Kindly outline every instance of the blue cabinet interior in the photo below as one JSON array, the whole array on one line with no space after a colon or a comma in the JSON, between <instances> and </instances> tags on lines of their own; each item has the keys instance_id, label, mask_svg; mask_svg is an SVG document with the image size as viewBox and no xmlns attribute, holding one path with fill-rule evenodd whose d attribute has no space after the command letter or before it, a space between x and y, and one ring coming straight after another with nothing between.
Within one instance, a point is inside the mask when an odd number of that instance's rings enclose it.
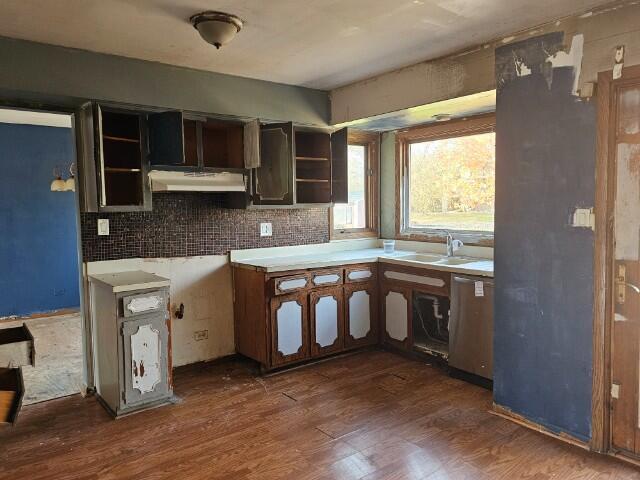
<instances>
[{"instance_id":1,"label":"blue cabinet interior","mask_svg":"<svg viewBox=\"0 0 640 480\"><path fill-rule=\"evenodd\" d=\"M56 165L68 176L68 165L74 161L73 132L68 128L0 123L0 230L2 237L0 244L0 263L2 270L0 277L0 317L15 315L21 316L79 307L79 289L76 200L74 192L51 192L50 187Z\"/></svg>"}]
</instances>

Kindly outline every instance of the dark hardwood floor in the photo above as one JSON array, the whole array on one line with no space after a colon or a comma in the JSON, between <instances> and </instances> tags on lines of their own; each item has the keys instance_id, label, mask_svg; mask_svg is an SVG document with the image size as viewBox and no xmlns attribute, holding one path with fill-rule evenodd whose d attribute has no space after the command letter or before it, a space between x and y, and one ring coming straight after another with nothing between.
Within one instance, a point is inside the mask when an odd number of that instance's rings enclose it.
<instances>
[{"instance_id":1,"label":"dark hardwood floor","mask_svg":"<svg viewBox=\"0 0 640 480\"><path fill-rule=\"evenodd\" d=\"M534 432L489 413L492 398L487 390L450 378L436 368L377 350L337 359L267 378L255 377L245 363L239 361L177 370L174 389L183 402L113 421L93 398L70 397L25 407L16 427L0 428L0 478L13 480L66 479L277 479L492 479L613 479L640 478L640 471L623 463L591 453Z\"/></svg>"}]
</instances>

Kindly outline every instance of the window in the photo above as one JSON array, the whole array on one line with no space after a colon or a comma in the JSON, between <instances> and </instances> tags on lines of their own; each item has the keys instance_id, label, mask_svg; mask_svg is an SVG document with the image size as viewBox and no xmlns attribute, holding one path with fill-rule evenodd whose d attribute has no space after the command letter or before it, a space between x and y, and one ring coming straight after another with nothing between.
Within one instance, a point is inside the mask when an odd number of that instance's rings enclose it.
<instances>
[{"instance_id":1,"label":"window","mask_svg":"<svg viewBox=\"0 0 640 480\"><path fill-rule=\"evenodd\" d=\"M347 164L348 176L347 180L348 188L348 204L335 204L330 212L330 218L332 225L332 238L351 238L377 235L377 226L378 162L379 140L378 134L354 131L349 130L349 139Z\"/></svg>"},{"instance_id":2,"label":"window","mask_svg":"<svg viewBox=\"0 0 640 480\"><path fill-rule=\"evenodd\" d=\"M490 115L463 121L456 121L406 130L398 134L401 175L399 206L398 236L424 237L428 240L442 241L445 231L455 233L464 241L481 244L491 243L493 234L495 199L495 147L494 116Z\"/></svg>"}]
</instances>

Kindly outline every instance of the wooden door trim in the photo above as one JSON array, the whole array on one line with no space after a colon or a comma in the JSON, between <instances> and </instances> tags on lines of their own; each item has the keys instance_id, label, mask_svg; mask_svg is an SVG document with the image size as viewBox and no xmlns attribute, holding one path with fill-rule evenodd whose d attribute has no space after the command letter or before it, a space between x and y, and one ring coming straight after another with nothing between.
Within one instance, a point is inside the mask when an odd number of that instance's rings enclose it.
<instances>
[{"instance_id":1,"label":"wooden door trim","mask_svg":"<svg viewBox=\"0 0 640 480\"><path fill-rule=\"evenodd\" d=\"M614 144L615 136L611 131L611 122L615 115L616 106L613 98L619 87L629 83L637 83L640 79L640 65L625 68L621 79L613 80L613 71L599 72L598 77L595 204L594 281L592 390L592 434L589 446L592 450L600 452L610 452L611 448L610 402L612 321L613 317L612 290L613 241L613 221L615 186L615 159L611 157L615 152Z\"/></svg>"}]
</instances>

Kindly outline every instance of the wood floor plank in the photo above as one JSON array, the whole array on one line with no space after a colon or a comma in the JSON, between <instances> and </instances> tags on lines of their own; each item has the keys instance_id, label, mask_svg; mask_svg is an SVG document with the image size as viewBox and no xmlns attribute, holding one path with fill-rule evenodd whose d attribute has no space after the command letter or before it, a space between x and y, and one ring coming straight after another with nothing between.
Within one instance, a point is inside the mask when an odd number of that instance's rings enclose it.
<instances>
[{"instance_id":1,"label":"wood floor plank","mask_svg":"<svg viewBox=\"0 0 640 480\"><path fill-rule=\"evenodd\" d=\"M186 367L175 372L175 392L182 400L176 404L113 421L93 398L74 396L24 407L16 427L0 428L0 478L40 480L217 479L290 479L301 480L356 479L372 480L509 479L640 479L638 470L606 457L598 456L537 433L489 413L492 400L489 391L446 376L440 369L381 351L370 351L267 377L257 376L251 364L241 361Z\"/></svg>"}]
</instances>

